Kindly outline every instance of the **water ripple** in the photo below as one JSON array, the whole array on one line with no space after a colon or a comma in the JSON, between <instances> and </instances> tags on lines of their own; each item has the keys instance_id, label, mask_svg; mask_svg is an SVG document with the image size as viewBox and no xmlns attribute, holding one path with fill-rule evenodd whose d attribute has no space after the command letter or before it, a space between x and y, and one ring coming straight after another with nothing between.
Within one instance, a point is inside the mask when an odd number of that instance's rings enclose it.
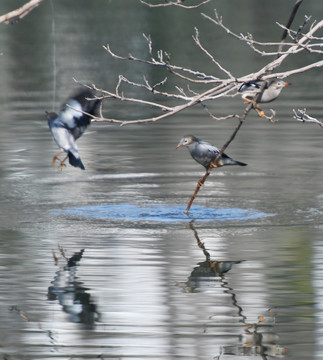
<instances>
[{"instance_id":1,"label":"water ripple","mask_svg":"<svg viewBox=\"0 0 323 360\"><path fill-rule=\"evenodd\" d=\"M56 215L67 215L80 216L89 218L106 219L113 219L129 221L148 221L165 222L197 220L202 221L213 221L244 220L257 219L275 215L273 214L269 214L252 209L228 208L209 208L201 206L194 206L190 211L189 216L184 214L185 208L184 206L160 204L153 204L141 206L125 203L122 204L114 205L88 206L78 207L62 210L55 210L52 212Z\"/></svg>"}]
</instances>

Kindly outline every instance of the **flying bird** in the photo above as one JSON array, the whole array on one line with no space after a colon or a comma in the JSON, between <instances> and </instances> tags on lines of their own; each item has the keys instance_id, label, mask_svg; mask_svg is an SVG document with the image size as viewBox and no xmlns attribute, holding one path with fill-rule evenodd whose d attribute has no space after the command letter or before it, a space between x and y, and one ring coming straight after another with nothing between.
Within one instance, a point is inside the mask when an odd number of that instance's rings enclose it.
<instances>
[{"instance_id":1,"label":"flying bird","mask_svg":"<svg viewBox=\"0 0 323 360\"><path fill-rule=\"evenodd\" d=\"M56 143L62 151L58 152L53 158L52 166L54 166L56 160L60 162L58 167L61 171L68 157L70 165L86 170L81 160L79 152L75 141L82 135L91 122L91 115L95 115L97 107L100 101L99 99L93 99L94 96L91 90L87 89L81 89L71 98L58 114L54 112L46 112L49 128ZM58 156L64 152L68 154L62 161Z\"/></svg>"},{"instance_id":2,"label":"flying bird","mask_svg":"<svg viewBox=\"0 0 323 360\"><path fill-rule=\"evenodd\" d=\"M187 147L193 159L199 163L203 166L208 170L210 166L215 167L229 165L235 165L246 166L247 164L233 159L224 153L223 152L219 159L214 164L215 158L219 155L220 151L218 148L209 143L199 139L192 135L185 135L180 141L176 148Z\"/></svg>"}]
</instances>

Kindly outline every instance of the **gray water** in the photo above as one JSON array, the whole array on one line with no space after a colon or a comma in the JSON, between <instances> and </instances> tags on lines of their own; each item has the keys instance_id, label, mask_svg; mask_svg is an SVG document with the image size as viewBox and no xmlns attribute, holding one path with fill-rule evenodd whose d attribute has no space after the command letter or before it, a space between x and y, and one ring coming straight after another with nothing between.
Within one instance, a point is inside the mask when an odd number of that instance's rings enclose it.
<instances>
[{"instance_id":1,"label":"gray water","mask_svg":"<svg viewBox=\"0 0 323 360\"><path fill-rule=\"evenodd\" d=\"M272 107L277 111L277 123L272 124L252 113L226 152L236 159L248 163L247 167L227 167L214 170L194 202L188 217L183 212L204 169L192 160L186 150L174 150L179 140L185 133L192 133L220 147L232 133L237 120L215 122L197 106L172 118L152 124L121 127L113 125L93 123L78 143L86 172L67 165L61 173L51 166L52 157L58 150L49 132L44 114L45 110L57 110L77 87L72 78L113 90L119 74L124 74L133 80L141 80L144 73L153 83L169 77L171 87L174 81L169 74L132 62L121 62L111 58L101 46L109 43L114 51L125 57L129 52L145 58L147 47L141 33L151 34L156 50L162 48L171 53L174 63L211 73L215 71L211 62L192 44L194 25L199 27L202 41L237 77L257 69L268 60L260 58L202 18L200 12L212 15L215 7L235 32L252 32L260 41L279 40L281 31L274 22L286 23L293 1L215 1L201 8L189 11L177 8L150 9L133 0L97 1L46 1L17 24L0 26L1 112L0 131L0 290L0 351L2 359L234 359L266 359L287 357L294 360L323 359L323 252L322 129L314 125L297 122L292 117L292 108L308 108L313 116L322 117L321 69L289 78L292 83L275 102L264 106L267 111ZM126 119L152 116L153 110L107 100L103 108L106 116ZM243 112L245 105L237 98L227 98L207 105L217 116ZM319 20L323 13L320 0L302 3L295 24L301 23L305 13ZM21 5L21 1L1 0L0 15ZM291 59L284 69L307 63L313 59L308 55L301 59Z\"/></svg>"}]
</instances>

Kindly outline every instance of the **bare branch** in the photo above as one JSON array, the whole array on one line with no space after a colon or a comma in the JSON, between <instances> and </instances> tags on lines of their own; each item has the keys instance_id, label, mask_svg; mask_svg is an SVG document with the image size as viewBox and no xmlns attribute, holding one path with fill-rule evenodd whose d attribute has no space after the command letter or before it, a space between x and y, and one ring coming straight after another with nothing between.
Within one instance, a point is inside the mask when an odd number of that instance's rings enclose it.
<instances>
[{"instance_id":1,"label":"bare branch","mask_svg":"<svg viewBox=\"0 0 323 360\"><path fill-rule=\"evenodd\" d=\"M244 35L235 33L225 26L222 19L215 10L215 18L202 14L205 18L210 20L236 39L245 43L256 52L262 55L270 55L276 58L256 71L237 78L227 69L218 62L215 58L201 43L199 31L196 27L193 39L198 48L209 58L219 71L223 73L223 78L209 75L202 71L171 64L171 55L162 50L154 50L152 40L150 36L143 34L147 44L147 58L138 58L130 54L125 57L114 53L109 45L103 46L109 55L118 60L129 60L161 68L168 72L176 79L186 82L186 87L175 85L173 91L165 90L168 80L166 76L152 85L144 75L142 82L134 81L120 74L115 89L111 91L100 89L93 85L92 89L102 92L102 98L113 98L119 100L152 107L159 111L156 116L131 120L121 120L104 118L101 111L100 118L94 118L93 121L109 122L118 123L123 126L129 124L153 122L172 116L196 104L202 104L210 117L215 120L222 120L240 117L234 114L221 117L211 114L204 104L208 101L230 96L232 97L240 94L238 90L242 84L261 79L268 80L279 78L283 78L323 66L323 60L314 62L304 66L280 72L274 72L289 56L298 54L303 51L312 52L322 52L323 37L318 37L317 33L323 26L323 20L311 24L307 32L303 33L305 25L308 25L309 17L306 17L304 23L295 31L289 29L291 20L284 29L283 41L286 41L287 34L294 41L290 42L271 42L264 43L255 41L251 34ZM127 86L145 90L150 94L161 96L166 100L171 99L176 101L175 105L170 106L169 102L157 100L151 101L126 95ZM275 113L272 109L270 115L266 115L256 106L252 106L260 115L273 123ZM280 50L268 52L268 49L275 48ZM189 86L189 84L198 85L198 89ZM297 0L295 6L300 4L302 0ZM147 5L147 0L142 0ZM294 18L291 13L290 19ZM262 47L266 51L260 50Z\"/></svg>"},{"instance_id":2,"label":"bare branch","mask_svg":"<svg viewBox=\"0 0 323 360\"><path fill-rule=\"evenodd\" d=\"M197 8L213 0L205 0L196 5L190 5L192 6L185 5L183 4L184 0L167 1L167 2L156 4L152 4L149 2L144 0L140 0L141 3L150 7L159 7L176 6L188 9L192 9Z\"/></svg>"},{"instance_id":3,"label":"bare branch","mask_svg":"<svg viewBox=\"0 0 323 360\"><path fill-rule=\"evenodd\" d=\"M130 60L164 68L170 72L188 81L199 83L213 83L222 81L212 75L208 75L199 71L194 71L194 70L170 64L170 55L162 51L158 51L158 59L155 58L152 53L152 45L150 37L143 34L148 43L149 52L150 56L150 60L146 60L134 57L131 53L127 57L123 57L115 54L111 49L109 44L102 47L113 57L120 60ZM189 77L181 75L179 72L186 73L193 76L198 79L193 79ZM164 55L167 58L164 61Z\"/></svg>"},{"instance_id":4,"label":"bare branch","mask_svg":"<svg viewBox=\"0 0 323 360\"><path fill-rule=\"evenodd\" d=\"M215 10L215 18L202 14L206 18L221 28L232 37L244 43L258 54L274 56L274 58L256 71L237 78L216 59L201 43L198 29L196 28L193 37L194 42L222 74L223 78L209 75L202 71L172 64L170 54L163 50L154 50L151 36L143 35L147 44L147 53L146 58L138 58L131 54L126 57L115 54L108 45L104 46L109 55L118 60L129 60L163 69L176 79L186 82L186 89L176 84L173 90L164 90L167 83L167 76L152 85L144 75L142 81L133 81L120 74L114 90L110 91L98 88L95 84L91 85L92 89L101 93L101 99L113 98L119 100L152 107L158 111L156 116L131 120L121 120L104 117L100 107L100 117L91 116L93 122L106 122L115 123L121 126L159 121L177 114L197 104L201 104L204 109L213 120L219 120L238 119L238 123L230 137L223 145L217 157L210 165L205 174L199 181L185 212L188 212L199 190L213 169L219 165L218 161L222 154L235 138L250 112L254 110L262 117L274 123L275 111L270 109L271 115L265 115L257 103L263 91L268 84L268 80L276 78L284 78L319 67L323 67L323 60L314 62L307 65L282 72L273 72L291 55L298 55L305 51L322 53L323 37L317 36L318 31L323 28L323 20L311 24L308 31L303 33L305 27L310 19L306 18L297 31L289 30L297 9L303 0L297 0L291 13L280 42L263 43L254 40L251 34L244 35L235 33L225 26L222 19ZM207 101L239 94L239 89L243 83L247 83L255 80L264 80L259 90L246 107L242 115L232 114L221 117L213 115L204 103ZM162 100L175 100L175 105L158 100L154 101L145 100L139 97L129 96L122 91L123 85L134 87L162 97ZM190 6L183 5L181 0L175 0L153 5L147 0L140 0L141 3L150 7L175 6L190 8ZM298 110L300 115L294 111L295 117L298 121L309 122L314 122L323 127L323 122L307 115L305 111ZM199 3L195 8L212 0L207 0ZM286 42L287 37L291 38L291 42Z\"/></svg>"},{"instance_id":5,"label":"bare branch","mask_svg":"<svg viewBox=\"0 0 323 360\"><path fill-rule=\"evenodd\" d=\"M118 123L122 126L132 124L144 123L151 122L155 122L162 119L172 116L200 102L205 98L211 93L217 90L219 86L217 88L213 88L208 90L197 96L190 98L192 99L183 105L178 105L171 108L167 108L163 106L165 110L169 110L168 112L158 116L144 119L121 121L114 119L99 119L93 118L92 122L93 121L102 121ZM158 105L158 103L154 103L148 102L142 100L134 99L127 99L118 97L121 100L125 100L135 102L145 103L153 106L157 106L161 107L163 105ZM115 97L115 95L106 91L106 90L99 89L93 84L93 90L101 91L109 96L106 97Z\"/></svg>"},{"instance_id":6,"label":"bare branch","mask_svg":"<svg viewBox=\"0 0 323 360\"><path fill-rule=\"evenodd\" d=\"M119 94L117 89L116 87L116 92L113 93L103 89L99 88L98 88L93 84L91 88L96 91L98 91L102 93L103 94L102 99L108 98L112 98L117 99L121 101L133 102L134 103L142 104L159 108L163 111L170 111L173 109L172 108L165 105L140 99L132 98L125 97L123 94ZM119 86L118 84L117 87Z\"/></svg>"},{"instance_id":7,"label":"bare branch","mask_svg":"<svg viewBox=\"0 0 323 360\"><path fill-rule=\"evenodd\" d=\"M273 75L274 78L285 78L290 76L293 75L305 72L315 68L319 68L323 66L323 60L321 60L299 68L282 72L278 72L274 74ZM265 79L273 78L272 77L267 76L262 77Z\"/></svg>"},{"instance_id":8,"label":"bare branch","mask_svg":"<svg viewBox=\"0 0 323 360\"><path fill-rule=\"evenodd\" d=\"M296 50L308 40L308 36L310 36L321 28L323 27L323 20L320 21L320 22L316 24L313 28L311 28L309 32L305 35L294 45L289 48L286 52L286 53L277 58L262 68L257 72L257 76L261 76L267 72L271 72L276 68L281 65L284 60L291 54L295 53Z\"/></svg>"},{"instance_id":9,"label":"bare branch","mask_svg":"<svg viewBox=\"0 0 323 360\"><path fill-rule=\"evenodd\" d=\"M214 58L201 44L199 38L199 33L197 28L195 26L195 35L191 36L193 37L193 39L197 45L211 60L218 68L226 74L229 78L234 79L233 75L227 70L217 61Z\"/></svg>"},{"instance_id":10,"label":"bare branch","mask_svg":"<svg viewBox=\"0 0 323 360\"><path fill-rule=\"evenodd\" d=\"M276 59L277 58L281 56L280 52L281 53L283 47L283 43L285 42L289 32L290 27L294 19L299 7L303 1L304 0L297 0L290 15L288 22L282 36L281 41L281 45L280 43L278 50L278 54L276 55Z\"/></svg>"},{"instance_id":11,"label":"bare branch","mask_svg":"<svg viewBox=\"0 0 323 360\"><path fill-rule=\"evenodd\" d=\"M291 43L283 42L261 42L254 40L252 35L248 33L247 35L239 34L235 33L225 26L222 19L215 9L215 19L207 15L202 13L204 17L220 27L230 35L235 38L246 43L249 47L257 53L263 55L280 57L282 55L286 55L295 54L304 50L307 50L311 52L323 53L323 50L319 50L322 48L323 38L319 37L314 38L312 35L312 31L315 32L322 27L322 22L313 25L308 33L304 34L301 34L300 31L296 32L291 30L286 26L278 24L279 26L283 28L285 33L290 35L290 37L295 41ZM272 47L279 46L278 50L270 52L261 50L255 47L257 46L266 47ZM320 43L310 44L312 45L306 43L307 40L313 40L320 41ZM289 47L289 50L282 51L283 48ZM300 40L296 40L300 35L302 36ZM317 50L313 50L313 48L317 47ZM309 17L305 20L308 21Z\"/></svg>"},{"instance_id":12,"label":"bare branch","mask_svg":"<svg viewBox=\"0 0 323 360\"><path fill-rule=\"evenodd\" d=\"M197 186L193 195L190 200L184 213L187 214L200 189L203 185L210 174L213 168L218 167L218 161L221 157L226 149L231 143L235 138L237 134L247 117L250 111L254 108L256 108L257 102L260 96L266 85L266 82L264 81L260 88L258 92L250 103L249 103L242 116L239 116L239 122L235 129L230 137L220 150L217 156L210 164L204 176L198 181Z\"/></svg>"},{"instance_id":13,"label":"bare branch","mask_svg":"<svg viewBox=\"0 0 323 360\"><path fill-rule=\"evenodd\" d=\"M293 118L297 120L302 122L313 123L317 124L321 127L323 128L323 121L321 121L315 118L310 116L306 113L306 109L304 108L303 110L299 109L297 111L299 112L297 113L294 108L293 110L294 114Z\"/></svg>"},{"instance_id":14,"label":"bare branch","mask_svg":"<svg viewBox=\"0 0 323 360\"><path fill-rule=\"evenodd\" d=\"M270 116L269 116L265 114L262 111L261 117L267 119L269 122L274 123L278 121L276 119L275 121L275 117L276 113L275 110L271 109L270 108L271 114ZM256 110L257 112L257 109Z\"/></svg>"},{"instance_id":15,"label":"bare branch","mask_svg":"<svg viewBox=\"0 0 323 360\"><path fill-rule=\"evenodd\" d=\"M217 121L226 120L234 118L238 118L239 120L239 115L235 114L231 114L226 116L221 117L217 117L210 112L206 104L201 102L201 104L203 108L211 118Z\"/></svg>"},{"instance_id":16,"label":"bare branch","mask_svg":"<svg viewBox=\"0 0 323 360\"><path fill-rule=\"evenodd\" d=\"M24 17L30 13L33 9L40 5L40 3L44 0L30 0L29 2L25 4L21 7L1 16L0 17L0 23L7 23L7 24L13 21L22 19Z\"/></svg>"}]
</instances>

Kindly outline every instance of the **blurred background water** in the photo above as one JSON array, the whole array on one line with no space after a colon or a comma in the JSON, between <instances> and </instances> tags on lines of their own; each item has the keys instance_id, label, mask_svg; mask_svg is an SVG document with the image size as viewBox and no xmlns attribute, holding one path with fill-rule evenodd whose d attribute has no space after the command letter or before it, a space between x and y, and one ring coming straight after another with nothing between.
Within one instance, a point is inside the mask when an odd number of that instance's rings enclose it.
<instances>
[{"instance_id":1,"label":"blurred background water","mask_svg":"<svg viewBox=\"0 0 323 360\"><path fill-rule=\"evenodd\" d=\"M323 358L322 326L323 322L322 169L322 129L313 125L299 123L292 118L292 108L308 108L313 116L322 117L321 68L291 77L292 86L285 89L279 99L263 107L276 109L278 122L272 124L252 113L227 151L233 158L248 163L246 168L227 167L213 171L194 203L188 218L183 212L204 169L192 160L187 150L174 150L181 136L191 133L221 147L234 129L235 120L216 122L197 106L173 117L154 124L125 126L93 123L78 143L86 172L68 166L59 172L51 167L52 157L57 151L44 115L45 110L57 110L77 86L72 78L108 89L114 89L120 73L140 82L144 74L152 84L168 76L170 92L176 83L169 73L140 64L112 59L102 47L109 43L113 51L123 56L147 57L147 45L142 34L150 34L156 51L161 48L171 54L173 63L216 75L219 71L193 43L194 26L198 27L203 45L237 77L259 69L269 59L258 56L201 16L201 12L213 16L215 7L231 30L240 33L252 32L257 40L278 42L282 32L275 22L286 23L294 1L270 1L248 0L214 1L198 9L188 10L172 7L152 9L134 0L46 1L18 23L0 26L0 107L1 111L0 130L0 311L0 351L2 359L247 359L263 359L288 357L294 360ZM104 107L106 116L127 119L152 116L155 110L107 100ZM237 98L225 98L207 105L218 116L243 112L245 105ZM321 0L310 0L302 3L294 23L295 28L303 22L304 14L320 20L323 14ZM291 57L281 70L304 65L316 59L311 54L300 57ZM23 5L25 1L1 0L0 15ZM134 97L137 89L123 89Z\"/></svg>"}]
</instances>

